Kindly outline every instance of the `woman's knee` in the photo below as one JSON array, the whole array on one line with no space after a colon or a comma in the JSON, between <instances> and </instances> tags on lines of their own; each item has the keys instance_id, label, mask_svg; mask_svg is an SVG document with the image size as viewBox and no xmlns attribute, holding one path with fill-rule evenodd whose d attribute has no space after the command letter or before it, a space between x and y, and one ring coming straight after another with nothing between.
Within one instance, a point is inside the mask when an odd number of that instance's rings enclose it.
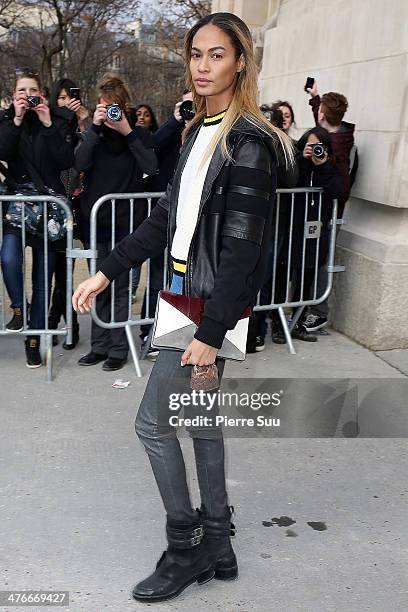
<instances>
[{"instance_id":1,"label":"woman's knee","mask_svg":"<svg viewBox=\"0 0 408 612\"><path fill-rule=\"evenodd\" d=\"M1 263L3 267L13 267L17 268L20 264L21 256L21 244L18 243L18 237L11 235L5 235L3 241L2 247L0 253Z\"/></svg>"},{"instance_id":2,"label":"woman's knee","mask_svg":"<svg viewBox=\"0 0 408 612\"><path fill-rule=\"evenodd\" d=\"M143 410L143 405L142 403L135 420L135 431L140 440L145 446L152 440L160 440L169 437L176 437L176 429L166 425L161 425L146 417Z\"/></svg>"}]
</instances>

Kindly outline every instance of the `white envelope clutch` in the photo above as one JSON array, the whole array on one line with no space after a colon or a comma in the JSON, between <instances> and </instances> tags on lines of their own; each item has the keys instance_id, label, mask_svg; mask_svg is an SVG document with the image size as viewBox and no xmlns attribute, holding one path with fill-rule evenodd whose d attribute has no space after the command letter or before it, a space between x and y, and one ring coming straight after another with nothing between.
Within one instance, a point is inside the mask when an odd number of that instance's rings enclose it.
<instances>
[{"instance_id":1,"label":"white envelope clutch","mask_svg":"<svg viewBox=\"0 0 408 612\"><path fill-rule=\"evenodd\" d=\"M203 298L196 298L172 293L168 291L160 291L157 305L151 345L155 348L162 349L174 349L184 351L192 340L196 331L202 320L205 302ZM218 357L235 360L245 360L250 310L249 306L244 312L234 329L228 331L221 347L218 352Z\"/></svg>"}]
</instances>

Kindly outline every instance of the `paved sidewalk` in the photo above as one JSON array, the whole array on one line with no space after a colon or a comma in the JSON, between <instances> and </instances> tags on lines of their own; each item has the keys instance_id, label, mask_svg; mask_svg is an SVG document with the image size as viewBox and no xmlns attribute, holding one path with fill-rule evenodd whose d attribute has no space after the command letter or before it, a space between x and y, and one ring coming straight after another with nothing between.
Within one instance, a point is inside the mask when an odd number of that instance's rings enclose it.
<instances>
[{"instance_id":1,"label":"paved sidewalk","mask_svg":"<svg viewBox=\"0 0 408 612\"><path fill-rule=\"evenodd\" d=\"M71 605L60 610L95 612L124 612L140 610L168 611L263 612L391 612L408 609L408 487L407 483L408 447L406 438L310 438L227 438L226 443L230 502L235 506L237 533L235 545L240 566L240 579L229 584L213 580L206 585L190 587L173 602L145 606L130 599L131 586L151 572L164 546L164 515L145 452L134 435L133 419L148 376L137 380L131 363L118 373L104 373L99 366L80 369L75 363L88 349L89 319L81 316L81 343L73 353L55 348L55 381L46 384L44 367L30 372L25 366L22 338L0 337L0 462L0 525L2 589L70 590ZM290 356L284 346L269 345L263 353L249 356L245 364L228 365L224 376L313 378L317 377L395 379L395 389L408 384L408 351L370 352L332 330L315 344L294 342L299 355ZM182 438L195 505L199 503L190 439ZM111 389L115 377L132 381L126 390ZM400 401L398 419L406 412L405 395ZM151 367L144 361L143 371ZM385 401L384 414L390 409Z\"/></svg>"}]
</instances>

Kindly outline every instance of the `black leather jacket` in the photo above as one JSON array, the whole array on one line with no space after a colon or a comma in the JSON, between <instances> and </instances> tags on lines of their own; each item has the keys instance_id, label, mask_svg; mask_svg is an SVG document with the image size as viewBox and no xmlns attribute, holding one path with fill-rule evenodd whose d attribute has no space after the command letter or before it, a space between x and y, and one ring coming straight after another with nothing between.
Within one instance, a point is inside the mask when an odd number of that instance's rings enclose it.
<instances>
[{"instance_id":1,"label":"black leather jacket","mask_svg":"<svg viewBox=\"0 0 408 612\"><path fill-rule=\"evenodd\" d=\"M257 294L263 283L275 194L280 142L274 141L245 119L240 119L231 131L229 137L230 150L234 161L225 160L219 144L213 154L203 188L197 225L191 244L187 261L186 282L186 295L206 298L203 321L195 334L195 338L220 349L226 332L235 326L245 308L255 303ZM112 253L103 263L100 269L111 281L124 271L162 253L167 245L171 245L175 232L178 197L182 172L200 126L190 131L183 146L173 180L151 214L136 231L118 244Z\"/></svg>"}]
</instances>

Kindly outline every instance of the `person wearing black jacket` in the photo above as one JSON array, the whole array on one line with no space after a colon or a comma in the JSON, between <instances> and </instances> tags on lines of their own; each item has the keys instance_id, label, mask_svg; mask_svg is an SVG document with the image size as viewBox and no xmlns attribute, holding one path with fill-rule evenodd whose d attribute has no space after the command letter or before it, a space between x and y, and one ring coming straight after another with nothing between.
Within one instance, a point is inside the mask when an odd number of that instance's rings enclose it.
<instances>
[{"instance_id":1,"label":"person wearing black jacket","mask_svg":"<svg viewBox=\"0 0 408 612\"><path fill-rule=\"evenodd\" d=\"M157 161L153 148L152 136L143 128L129 124L133 122L128 111L130 96L124 83L119 77L107 74L102 79L98 87L98 104L94 114L92 127L86 132L75 153L77 170L84 173L83 188L80 199L80 232L86 249L90 247L90 216L93 205L102 196L109 193L131 193L143 190L142 173L150 175L156 171ZM91 351L80 359L78 363L83 366L92 366L104 361L103 368L106 372L121 369L127 360L128 345L124 328L110 329L102 328L92 321L91 344ZM97 219L97 237L98 265L107 257L111 250L111 204L107 202L100 208ZM115 288L115 321L127 320L128 274L124 273L118 277ZM130 202L126 200L118 200L116 204L115 219L116 241L120 240L130 232ZM97 314L101 320L109 321L111 305L110 289L97 298ZM133 227L137 227L145 217L145 206L135 200ZM111 120L107 115L108 104L118 104L123 115L119 121Z\"/></svg>"},{"instance_id":2,"label":"person wearing black jacket","mask_svg":"<svg viewBox=\"0 0 408 612\"><path fill-rule=\"evenodd\" d=\"M7 162L8 168L6 181L10 190L15 191L18 185L37 183L40 179L44 185L59 194L65 193L61 178L61 171L72 166L74 162L74 146L71 129L67 121L56 111L52 111L45 103L39 78L34 72L18 73L16 81L12 104L9 109L0 112L0 159ZM12 320L6 325L9 330L18 331L23 329L23 280L23 260L21 230L5 225L1 256L2 271L14 314ZM26 233L26 244L31 246L33 255L32 268L32 281L33 291L30 312L29 329L45 329L45 306L44 245L43 240ZM34 368L42 365L39 349L39 336L31 336L25 341L27 363L27 367ZM54 267L56 243L50 243L48 257L48 286L50 287ZM37 96L41 100L34 108L30 108L27 100L27 96Z\"/></svg>"},{"instance_id":3,"label":"person wearing black jacket","mask_svg":"<svg viewBox=\"0 0 408 612\"><path fill-rule=\"evenodd\" d=\"M71 128L74 145L82 138L82 134L91 123L89 113L80 100L71 96L72 88L78 89L76 83L69 79L65 78L57 80L52 88L49 101L50 108L61 116L65 117ZM56 253L54 283L48 319L49 329L57 329L62 317L66 320L66 256L65 249ZM78 195L80 191L80 177L74 166L60 173L68 200L73 208L73 214L75 215L75 204L78 200ZM72 312L72 324L73 330L72 343L63 342L64 350L72 350L79 341L79 326L76 311ZM53 336L54 345L58 344L58 336Z\"/></svg>"},{"instance_id":4,"label":"person wearing black jacket","mask_svg":"<svg viewBox=\"0 0 408 612\"><path fill-rule=\"evenodd\" d=\"M321 214L320 220L322 224L319 240L311 239L303 240L305 221L318 221L319 196L315 194L309 194L306 203L304 194L296 194L295 201L292 245L291 256L292 280L293 293L292 301L306 300L313 299L313 289L316 273L316 256L317 258L317 268L321 267L326 260L329 252L330 222L333 210L333 200L342 198L344 190L344 184L341 172L336 163L329 132L320 126L306 132L300 139L297 144L299 151L299 187L323 187ZM293 333L293 337L308 341L316 341L317 337L307 332L303 324L307 314L305 311ZM323 156L317 157L313 151L313 146L319 142L323 148ZM303 291L302 288L301 273L303 261L303 245L305 241ZM317 254L317 242L320 248Z\"/></svg>"},{"instance_id":5,"label":"person wearing black jacket","mask_svg":"<svg viewBox=\"0 0 408 612\"><path fill-rule=\"evenodd\" d=\"M204 298L205 302L202 321L185 351L161 350L153 369L136 420L136 431L146 449L167 515L166 529L168 546L150 576L135 586L132 597L145 603L173 598L194 582L205 583L213 577L223 580L234 578L238 575L237 560L230 541L232 507L229 507L225 481L224 446L221 428L202 426L191 429L201 500L200 512L193 510L187 484L184 460L175 429L159 410L170 398L160 396L159 382L166 381L189 393L192 369L205 374L216 362L221 377L225 360L216 358L227 331L234 328L247 306L253 304L263 280L270 237L270 230L276 187L277 150L283 145L289 163L293 161L292 147L286 135L268 122L259 110L257 102L257 74L251 34L245 23L234 14L216 13L200 19L185 36L185 53L189 83L193 92L197 113L187 129L178 165L171 183L151 214L136 231L117 245L95 276L82 283L73 294L73 305L81 312L89 312L94 298L122 273L169 248L169 272L172 293Z\"/></svg>"}]
</instances>

